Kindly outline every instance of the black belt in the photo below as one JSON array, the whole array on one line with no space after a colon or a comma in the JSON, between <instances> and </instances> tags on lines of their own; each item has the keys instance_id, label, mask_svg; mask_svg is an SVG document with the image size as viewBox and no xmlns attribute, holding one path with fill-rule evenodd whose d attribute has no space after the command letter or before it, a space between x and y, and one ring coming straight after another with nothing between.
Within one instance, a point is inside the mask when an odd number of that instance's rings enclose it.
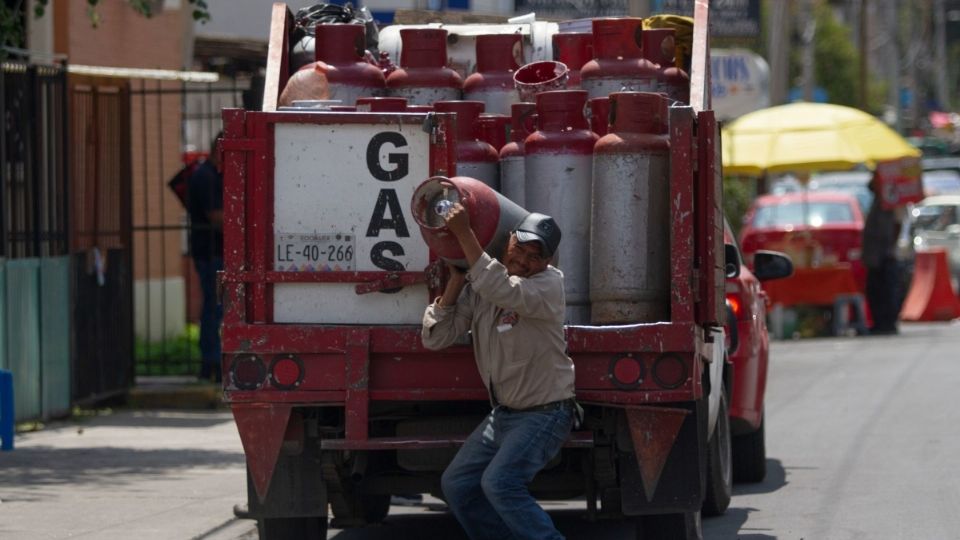
<instances>
[{"instance_id":1,"label":"black belt","mask_svg":"<svg viewBox=\"0 0 960 540\"><path fill-rule=\"evenodd\" d=\"M507 412L517 413L534 412L553 410L559 410L568 407L574 407L575 402L575 398L567 398L567 399L555 401L540 405L519 409L500 405L501 409Z\"/></svg>"}]
</instances>

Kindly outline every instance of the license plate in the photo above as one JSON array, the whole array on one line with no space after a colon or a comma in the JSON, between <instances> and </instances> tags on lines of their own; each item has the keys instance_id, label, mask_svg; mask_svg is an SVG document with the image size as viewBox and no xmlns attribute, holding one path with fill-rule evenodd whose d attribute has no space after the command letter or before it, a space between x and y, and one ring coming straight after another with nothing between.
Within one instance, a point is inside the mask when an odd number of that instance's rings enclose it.
<instances>
[{"instance_id":1,"label":"license plate","mask_svg":"<svg viewBox=\"0 0 960 540\"><path fill-rule=\"evenodd\" d=\"M335 233L330 234L294 233L278 233L275 238L276 249L273 268L277 271L294 272L318 272L355 271L355 235Z\"/></svg>"}]
</instances>

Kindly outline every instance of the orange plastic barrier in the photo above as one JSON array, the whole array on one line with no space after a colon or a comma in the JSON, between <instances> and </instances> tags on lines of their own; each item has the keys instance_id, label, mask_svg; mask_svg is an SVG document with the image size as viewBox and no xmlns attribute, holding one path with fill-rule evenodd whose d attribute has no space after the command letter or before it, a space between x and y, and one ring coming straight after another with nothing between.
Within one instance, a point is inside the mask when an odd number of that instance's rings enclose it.
<instances>
[{"instance_id":1,"label":"orange plastic barrier","mask_svg":"<svg viewBox=\"0 0 960 540\"><path fill-rule=\"evenodd\" d=\"M947 260L946 251L942 249L934 249L927 251L920 251L916 253L914 271L910 289L902 308L900 315L901 320L908 321L946 321L960 316L960 303L950 281L950 275Z\"/></svg>"}]
</instances>

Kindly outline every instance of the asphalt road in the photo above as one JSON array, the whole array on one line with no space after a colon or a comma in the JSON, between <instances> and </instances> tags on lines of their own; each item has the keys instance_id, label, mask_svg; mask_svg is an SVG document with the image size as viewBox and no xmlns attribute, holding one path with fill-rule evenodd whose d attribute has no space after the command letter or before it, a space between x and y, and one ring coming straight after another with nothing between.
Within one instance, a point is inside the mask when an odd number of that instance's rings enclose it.
<instances>
[{"instance_id":1,"label":"asphalt road","mask_svg":"<svg viewBox=\"0 0 960 540\"><path fill-rule=\"evenodd\" d=\"M726 516L704 520L704 538L757 540L934 539L960 539L960 408L955 405L960 376L960 323L905 326L901 336L811 340L774 343L767 398L768 479L761 484L735 486L734 498ZM128 411L110 415L53 424L40 431L18 436L16 451L0 453L0 538L6 540L62 538L247 540L257 538L252 522L233 518L231 508L244 494L243 453L229 412L182 412ZM329 537L341 540L463 539L454 520L429 498L424 506L393 508L385 525L331 533ZM607 540L633 538L630 523L587 523L579 517L583 502L545 503L563 533L571 540Z\"/></svg>"}]
</instances>

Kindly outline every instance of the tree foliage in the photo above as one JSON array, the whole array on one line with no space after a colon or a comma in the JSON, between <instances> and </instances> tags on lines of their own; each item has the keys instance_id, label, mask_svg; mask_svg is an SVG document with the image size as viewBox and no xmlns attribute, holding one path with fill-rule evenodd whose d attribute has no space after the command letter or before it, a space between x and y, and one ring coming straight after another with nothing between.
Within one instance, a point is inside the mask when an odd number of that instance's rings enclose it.
<instances>
[{"instance_id":1,"label":"tree foliage","mask_svg":"<svg viewBox=\"0 0 960 540\"><path fill-rule=\"evenodd\" d=\"M192 7L192 16L196 21L206 22L210 17L206 0L186 0ZM154 3L150 0L126 0L135 11L148 18L153 15ZM100 21L96 8L100 4L101 0L87 0L88 12L92 24L96 27ZM42 17L48 5L50 0L37 0L35 7L35 17Z\"/></svg>"},{"instance_id":2,"label":"tree foliage","mask_svg":"<svg viewBox=\"0 0 960 540\"><path fill-rule=\"evenodd\" d=\"M12 7L8 2L0 2L0 38L4 47L24 47L26 38L25 30L26 24L23 6L25 0L17 0ZM204 23L210 19L209 8L206 0L186 0L191 7L193 19ZM156 4L155 0L114 0L127 2L133 10L147 18L152 17ZM93 27L98 27L101 21L99 13L97 9L103 0L86 0L87 8L87 14ZM36 0L34 5L33 16L39 18L44 16L51 0Z\"/></svg>"}]
</instances>

